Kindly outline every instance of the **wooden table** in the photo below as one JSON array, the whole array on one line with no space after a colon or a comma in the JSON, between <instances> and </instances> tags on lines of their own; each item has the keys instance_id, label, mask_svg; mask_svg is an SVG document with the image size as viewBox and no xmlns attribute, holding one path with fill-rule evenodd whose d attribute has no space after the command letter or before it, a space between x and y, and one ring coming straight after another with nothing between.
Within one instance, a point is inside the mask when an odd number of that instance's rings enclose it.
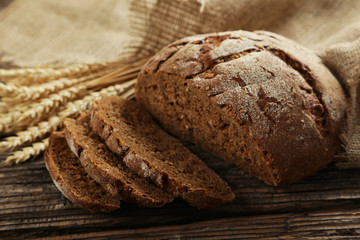
<instances>
[{"instance_id":1,"label":"wooden table","mask_svg":"<svg viewBox=\"0 0 360 240\"><path fill-rule=\"evenodd\" d=\"M76 238L87 239L91 238L100 239L143 238L168 239L203 238L217 239L221 238L254 239L349 239L360 238L360 176L359 169L338 170L333 164L305 180L298 183L282 187L271 187L228 164L201 151L193 146L189 146L191 150L198 154L208 165L216 171L229 183L237 197L233 203L215 209L205 210L198 210L189 206L180 200L161 208L151 209L139 208L130 204L122 204L121 209L109 214L92 214L73 205L61 195L53 183L45 167L42 156L20 165L0 169L0 239L41 238L59 238L72 239Z\"/></svg>"}]
</instances>

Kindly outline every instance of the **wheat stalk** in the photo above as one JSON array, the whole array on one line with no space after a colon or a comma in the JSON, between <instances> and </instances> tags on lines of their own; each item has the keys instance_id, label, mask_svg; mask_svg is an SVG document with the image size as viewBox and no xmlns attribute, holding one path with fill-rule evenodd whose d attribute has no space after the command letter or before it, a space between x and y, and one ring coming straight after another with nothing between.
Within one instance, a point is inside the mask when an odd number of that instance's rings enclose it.
<instances>
[{"instance_id":1,"label":"wheat stalk","mask_svg":"<svg viewBox=\"0 0 360 240\"><path fill-rule=\"evenodd\" d=\"M56 94L52 94L47 98L43 99L38 103L33 103L31 107L24 111L21 110L9 113L5 118L0 119L0 133L10 133L27 125L31 125L39 121L43 117L50 115L52 111L68 101L77 97L81 91L83 91L87 88L84 86L78 86L63 90Z\"/></svg>"},{"instance_id":2,"label":"wheat stalk","mask_svg":"<svg viewBox=\"0 0 360 240\"><path fill-rule=\"evenodd\" d=\"M123 65L123 66L99 78L93 80L86 83L88 89L95 88L97 89L105 87L115 83L118 83L125 82L136 77L141 69L143 65L148 59L149 58L146 58L139 61L127 65Z\"/></svg>"},{"instance_id":3,"label":"wheat stalk","mask_svg":"<svg viewBox=\"0 0 360 240\"><path fill-rule=\"evenodd\" d=\"M122 82L135 77L140 70L144 60L138 62L127 65L120 66L114 71L109 71L113 68L107 68L105 73L101 72L73 80L67 79L61 79L47 83L36 86L29 87L25 86L19 87L13 84L6 84L0 83L0 95L5 97L1 100L5 103L10 104L15 104L22 101L23 102L32 99L32 100L48 95L53 92L78 84L85 81L94 80L87 84L87 88L92 88L96 87L100 88L114 83Z\"/></svg>"},{"instance_id":4,"label":"wheat stalk","mask_svg":"<svg viewBox=\"0 0 360 240\"><path fill-rule=\"evenodd\" d=\"M134 72L129 74L123 75L119 75L119 72L121 71L116 71L97 79L95 79L86 83L87 88L90 89L94 89L92 88L98 89L111 85L115 83L120 83L128 81L128 80L136 78L139 70L135 70Z\"/></svg>"},{"instance_id":5,"label":"wheat stalk","mask_svg":"<svg viewBox=\"0 0 360 240\"><path fill-rule=\"evenodd\" d=\"M17 149L26 144L31 144L31 145L11 153L0 165L5 166L23 162L30 158L38 155L45 149L48 144L48 137L51 132L57 130L62 127L63 120L68 117L75 117L79 111L83 111L89 109L93 100L104 95L120 95L127 98L134 96L134 86L137 75L141 68L148 58L141 59L143 60L133 59L92 64L79 64L68 67L62 68L41 67L37 68L26 68L6 70L0 70L0 98L0 133L15 133L15 136L11 136L6 138L0 142L0 152ZM82 92L87 92L87 96L83 97Z\"/></svg>"},{"instance_id":6,"label":"wheat stalk","mask_svg":"<svg viewBox=\"0 0 360 240\"><path fill-rule=\"evenodd\" d=\"M22 87L24 91L18 89L19 93L15 97L9 98L6 97L1 99L0 106L0 117L7 117L6 114L9 113L10 108L12 112L19 111L23 111L29 108L34 101L40 97L44 97L49 94L63 89L67 87L76 86L74 85L80 84L84 82L96 79L113 70L112 68L108 69L89 75L91 76L85 76L79 79L73 80L65 79L61 80L57 80L50 83L47 83L41 86L32 87L26 88L28 87Z\"/></svg>"},{"instance_id":7,"label":"wheat stalk","mask_svg":"<svg viewBox=\"0 0 360 240\"><path fill-rule=\"evenodd\" d=\"M49 138L45 138L40 142L36 142L31 145L32 146L21 148L23 149L14 152L3 161L0 163L0 167L8 166L19 163L24 162L29 159L33 157L33 158L39 155L45 150L48 145Z\"/></svg>"},{"instance_id":8,"label":"wheat stalk","mask_svg":"<svg viewBox=\"0 0 360 240\"><path fill-rule=\"evenodd\" d=\"M36 126L28 127L25 131L21 131L15 134L18 136L13 136L5 138L4 141L0 141L0 151L6 151L11 150L24 144L27 143L36 141L36 139L46 136L49 132L54 131L61 125L61 119L57 117L51 117L46 121L41 122Z\"/></svg>"},{"instance_id":9,"label":"wheat stalk","mask_svg":"<svg viewBox=\"0 0 360 240\"><path fill-rule=\"evenodd\" d=\"M30 85L36 83L42 83L52 81L52 80L66 77L67 78L76 78L85 75L89 73L96 72L102 69L108 69L111 67L115 67L125 65L135 65L144 64L149 58L145 58L140 60L135 57L123 60L101 62L89 64L78 64L62 68L46 67L10 69L0 69L0 77L1 81L7 83L12 82L12 83L24 86L25 85Z\"/></svg>"},{"instance_id":10,"label":"wheat stalk","mask_svg":"<svg viewBox=\"0 0 360 240\"><path fill-rule=\"evenodd\" d=\"M26 79L32 82L46 82L53 79L67 77L67 78L76 77L81 74L87 73L93 71L97 71L100 69L107 67L111 64L115 64L119 62L118 60L114 62L103 62L88 64L78 64L66 67L60 68L46 67L30 68L8 69L0 69L0 78L5 82L11 82L12 79Z\"/></svg>"},{"instance_id":11,"label":"wheat stalk","mask_svg":"<svg viewBox=\"0 0 360 240\"><path fill-rule=\"evenodd\" d=\"M8 112L9 108L8 108L6 103L2 102L0 102L0 114L3 114Z\"/></svg>"},{"instance_id":12,"label":"wheat stalk","mask_svg":"<svg viewBox=\"0 0 360 240\"><path fill-rule=\"evenodd\" d=\"M115 83L119 83L127 81L136 77L141 67L139 63L134 66L127 66L120 68L105 75L88 82L84 85L81 85L67 89L63 90L56 94L52 94L47 98L43 99L39 102L25 107L9 113L4 116L0 121L0 133L11 133L15 131L20 130L24 128L24 126L38 122L42 118L40 117L48 116L50 112L58 107L63 103L71 99L73 99L78 95L80 91L84 90L85 88L90 89L98 89ZM63 82L59 85L55 84L47 84L55 88L53 90L60 86L60 87L64 87ZM71 84L71 81L68 83Z\"/></svg>"},{"instance_id":13,"label":"wheat stalk","mask_svg":"<svg viewBox=\"0 0 360 240\"><path fill-rule=\"evenodd\" d=\"M69 87L81 82L81 79L72 80L66 79L62 79L42 84L35 86L30 87L22 86L24 87L19 87L13 84L9 84L5 85L0 83L0 96L7 97L2 99L5 103L6 102L10 101L6 98L14 98L14 100L20 99L25 101L31 99L36 99L42 97L40 96L48 95L53 92Z\"/></svg>"},{"instance_id":14,"label":"wheat stalk","mask_svg":"<svg viewBox=\"0 0 360 240\"><path fill-rule=\"evenodd\" d=\"M99 72L90 74L80 78L76 79L70 79L64 78L60 79L34 86L28 87L25 86L19 87L13 84L9 84L4 87L5 84L0 84L0 96L7 96L3 98L2 97L2 101L10 104L16 104L20 102L37 99L48 95L54 92L70 87L89 80L95 79L108 73L112 68Z\"/></svg>"},{"instance_id":15,"label":"wheat stalk","mask_svg":"<svg viewBox=\"0 0 360 240\"><path fill-rule=\"evenodd\" d=\"M69 102L69 103L64 110L58 113L58 116L62 119L73 115L80 111L82 111L86 110L90 107L92 100L93 100L100 97L104 95L120 95L128 90L133 88L136 81L136 79L131 80L125 83L119 84L114 85L107 88L102 89L101 91L93 92L89 95L80 100L73 102Z\"/></svg>"},{"instance_id":16,"label":"wheat stalk","mask_svg":"<svg viewBox=\"0 0 360 240\"><path fill-rule=\"evenodd\" d=\"M30 101L26 101L18 103L14 105L12 105L6 102L0 102L0 116L6 117L6 115L10 112L21 111L30 108L33 103L41 101L38 99L36 100Z\"/></svg>"},{"instance_id":17,"label":"wheat stalk","mask_svg":"<svg viewBox=\"0 0 360 240\"><path fill-rule=\"evenodd\" d=\"M127 98L132 98L134 96L135 92L135 88L133 88L131 89L122 95L122 97Z\"/></svg>"},{"instance_id":18,"label":"wheat stalk","mask_svg":"<svg viewBox=\"0 0 360 240\"><path fill-rule=\"evenodd\" d=\"M46 121L40 122L37 126L29 127L27 130L16 133L17 136L11 137L6 138L5 141L0 142L0 151L11 150L26 143L35 141L36 139L41 138L45 136L49 133L57 129L62 125L62 121L67 117L73 116L79 112L86 110L90 107L92 100L99 97L103 95L119 95L125 92L126 93L129 89L132 90L136 80L132 80L122 84L118 84L104 89L98 92L94 92L87 96L82 99L72 102L67 103L62 111L51 117Z\"/></svg>"},{"instance_id":19,"label":"wheat stalk","mask_svg":"<svg viewBox=\"0 0 360 240\"><path fill-rule=\"evenodd\" d=\"M15 111L5 114L0 114L1 117L0 122L0 133L10 133L15 130L19 130L25 125L36 123L41 117L47 116L55 109L65 102L72 99L76 98L83 89L91 87L94 88L99 88L108 85L112 84L115 82L121 82L126 81L133 78L137 76L137 72L132 74L117 78L115 77L110 80L105 80L106 78L97 79L89 85L84 85L78 86L63 90L56 94L52 94L47 98L43 99L39 102L34 103L30 105L25 105Z\"/></svg>"}]
</instances>

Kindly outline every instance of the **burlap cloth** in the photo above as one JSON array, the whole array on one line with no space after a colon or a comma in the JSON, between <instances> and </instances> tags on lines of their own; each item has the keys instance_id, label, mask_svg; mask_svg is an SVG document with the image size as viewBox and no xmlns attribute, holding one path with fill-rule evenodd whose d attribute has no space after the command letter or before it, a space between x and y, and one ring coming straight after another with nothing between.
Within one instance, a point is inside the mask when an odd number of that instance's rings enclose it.
<instances>
[{"instance_id":1,"label":"burlap cloth","mask_svg":"<svg viewBox=\"0 0 360 240\"><path fill-rule=\"evenodd\" d=\"M136 1L116 0L64 0L60 1L52 0L2 0L0 4L0 68L42 65L65 65L77 62L92 62L122 58L133 55L144 56L160 49L167 44L182 37L199 33L241 29L248 30L266 30L276 32L294 40L314 50L322 59L341 83L349 97L348 121L344 125L344 130L341 136L343 148L335 159L339 168L360 167L360 86L360 0L204 0L167 0L140 0Z\"/></svg>"}]
</instances>

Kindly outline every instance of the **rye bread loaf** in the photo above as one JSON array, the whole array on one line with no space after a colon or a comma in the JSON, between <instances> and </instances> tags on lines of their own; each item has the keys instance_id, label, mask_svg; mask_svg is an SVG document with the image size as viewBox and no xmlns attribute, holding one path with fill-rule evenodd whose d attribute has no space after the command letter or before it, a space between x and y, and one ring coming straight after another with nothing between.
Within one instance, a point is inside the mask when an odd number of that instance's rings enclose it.
<instances>
[{"instance_id":1,"label":"rye bread loaf","mask_svg":"<svg viewBox=\"0 0 360 240\"><path fill-rule=\"evenodd\" d=\"M100 137L90 129L90 113L86 113L82 112L76 120L68 118L64 120L66 139L71 150L79 159L88 174L102 186L115 196L127 202L133 202L142 207L159 207L174 200L173 196L155 185L131 172L124 164L121 157L117 156L108 149Z\"/></svg>"},{"instance_id":2,"label":"rye bread loaf","mask_svg":"<svg viewBox=\"0 0 360 240\"><path fill-rule=\"evenodd\" d=\"M207 208L212 207L232 201L234 196L229 186L214 171L207 167L205 163L192 153L176 139L165 132L155 123L149 113L138 105L135 101L127 100L120 97L110 96L93 101L93 106L91 120L91 125L94 131L101 136L112 151L124 157L123 160L128 167L136 173L141 176L152 181L167 191L184 200L192 206L199 208Z\"/></svg>"},{"instance_id":3,"label":"rye bread loaf","mask_svg":"<svg viewBox=\"0 0 360 240\"><path fill-rule=\"evenodd\" d=\"M53 132L50 137L48 146L44 154L46 166L50 174L53 181L57 187L69 200L75 204L92 212L110 212L120 207L120 200L114 197L106 191L87 174L76 156L69 149L66 141L64 132Z\"/></svg>"},{"instance_id":4,"label":"rye bread loaf","mask_svg":"<svg viewBox=\"0 0 360 240\"><path fill-rule=\"evenodd\" d=\"M148 61L139 75L136 87L136 99L141 105L145 106L165 130L181 138L194 143L212 154L232 163L269 184L274 186L295 182L319 170L329 163L339 143L338 138L339 126L343 119L346 100L344 92L336 79L313 52L290 40L276 34L262 31L256 32L234 31L194 36L182 39L164 48Z\"/></svg>"}]
</instances>

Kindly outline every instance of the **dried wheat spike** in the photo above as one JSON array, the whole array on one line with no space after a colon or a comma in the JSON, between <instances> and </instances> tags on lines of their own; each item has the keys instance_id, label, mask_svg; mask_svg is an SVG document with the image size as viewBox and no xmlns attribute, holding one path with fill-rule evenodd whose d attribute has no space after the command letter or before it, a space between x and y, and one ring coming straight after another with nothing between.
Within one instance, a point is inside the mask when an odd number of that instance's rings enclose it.
<instances>
[{"instance_id":1,"label":"dried wheat spike","mask_svg":"<svg viewBox=\"0 0 360 240\"><path fill-rule=\"evenodd\" d=\"M8 82L12 79L16 79L23 78L34 80L34 81L39 80L47 81L59 78L68 77L66 78L76 77L85 73L99 70L108 66L111 64L115 64L120 61L115 61L113 62L103 62L88 64L78 64L66 67L60 68L46 67L30 68L8 69L0 69L0 77L4 82Z\"/></svg>"},{"instance_id":2,"label":"dried wheat spike","mask_svg":"<svg viewBox=\"0 0 360 240\"><path fill-rule=\"evenodd\" d=\"M80 78L87 78L87 77L91 78L105 74L109 71L115 68L116 66L111 64L111 65L105 67L101 69L97 69L86 72L81 72L74 75L69 76L65 76L57 78L58 77L40 78L36 78L28 76L26 79L26 77L10 79L6 81L5 80L6 84L11 84L18 87L25 86L31 87L32 86L42 84L49 82L56 81L64 79L73 80Z\"/></svg>"},{"instance_id":3,"label":"dried wheat spike","mask_svg":"<svg viewBox=\"0 0 360 240\"><path fill-rule=\"evenodd\" d=\"M0 143L0 152L13 149L22 145L25 143L29 143L35 141L40 138L42 138L51 132L59 128L62 124L63 119L73 116L79 112L89 109L90 106L93 99L97 98L103 95L119 95L129 90L132 91L135 81L133 80L122 84L115 85L102 90L98 92L94 92L82 99L72 102L67 103L59 113L55 116L50 117L47 121L40 122L38 125L28 128L27 130L16 133L17 136L9 137Z\"/></svg>"},{"instance_id":4,"label":"dried wheat spike","mask_svg":"<svg viewBox=\"0 0 360 240\"><path fill-rule=\"evenodd\" d=\"M7 97L2 99L5 102L12 103L12 104L29 100L37 99L48 95L52 93L78 84L84 82L98 78L109 72L113 70L113 67L94 73L75 79L71 79L65 78L54 80L50 82L44 83L37 85L28 87L26 86L18 86L12 83L6 84L0 83L0 96Z\"/></svg>"},{"instance_id":5,"label":"dried wheat spike","mask_svg":"<svg viewBox=\"0 0 360 240\"><path fill-rule=\"evenodd\" d=\"M13 97L5 97L1 99L0 106L0 119L2 114L10 112L9 111L11 108L12 112L19 111L23 111L31 107L30 105L40 98L45 97L54 92L82 83L88 88L87 82L92 82L97 79L101 80L103 75L107 76L109 72L114 70L111 68L74 80L64 79L57 80L50 83L42 84L41 87L39 85L35 87L22 87L18 89L19 93ZM105 85L100 81L97 82L100 88L100 85Z\"/></svg>"},{"instance_id":6,"label":"dried wheat spike","mask_svg":"<svg viewBox=\"0 0 360 240\"><path fill-rule=\"evenodd\" d=\"M61 125L62 121L62 119L56 116L52 116L54 117L50 117L47 121L40 122L37 126L28 127L25 131L21 131L16 133L17 136L13 136L5 138L4 141L0 141L0 152L4 152L10 150L12 150L26 143L30 143L35 141L40 138L42 138L48 134L50 132L54 131Z\"/></svg>"},{"instance_id":7,"label":"dried wheat spike","mask_svg":"<svg viewBox=\"0 0 360 240\"><path fill-rule=\"evenodd\" d=\"M24 86L20 87L13 84L9 84L5 85L0 83L0 96L7 97L2 99L4 102L8 102L10 98L26 101L32 99L36 99L62 89L75 85L80 82L79 79L72 80L66 79L62 79L42 84L35 86L28 87Z\"/></svg>"},{"instance_id":8,"label":"dried wheat spike","mask_svg":"<svg viewBox=\"0 0 360 240\"><path fill-rule=\"evenodd\" d=\"M6 103L0 101L0 114L2 114L7 113L9 109ZM0 117L1 119L1 115Z\"/></svg>"},{"instance_id":9,"label":"dried wheat spike","mask_svg":"<svg viewBox=\"0 0 360 240\"><path fill-rule=\"evenodd\" d=\"M11 133L19 129L22 129L27 126L38 122L42 118L51 114L51 112L70 100L74 99L80 95L80 93L86 89L85 86L78 86L65 89L55 94L51 94L48 98L42 99L40 102L31 104L31 107L25 110L11 112L5 117L0 120L0 133Z\"/></svg>"},{"instance_id":10,"label":"dried wheat spike","mask_svg":"<svg viewBox=\"0 0 360 240\"><path fill-rule=\"evenodd\" d=\"M23 111L30 108L33 105L31 104L37 103L41 100L39 99L35 99L37 100L30 101L26 101L18 103L14 105L8 104L10 103L0 101L0 120L2 117L6 117L9 112Z\"/></svg>"},{"instance_id":11,"label":"dried wheat spike","mask_svg":"<svg viewBox=\"0 0 360 240\"><path fill-rule=\"evenodd\" d=\"M21 148L23 149L14 152L9 156L2 162L0 163L0 167L14 165L12 164L17 164L25 161L31 158L34 158L39 155L45 150L48 145L48 138L47 138L45 139L44 139L40 142L36 142L31 145L32 146Z\"/></svg>"},{"instance_id":12,"label":"dried wheat spike","mask_svg":"<svg viewBox=\"0 0 360 240\"><path fill-rule=\"evenodd\" d=\"M23 68L17 69L11 69L7 70L3 69L0 69L0 77L1 81L7 83L11 83L18 86L27 86L51 81L56 79L63 78L67 78L71 79L81 77L87 75L96 73L103 70L107 70L117 68L117 69L121 68L125 69L129 67L141 66L150 58L148 57L140 59L138 58L127 59L112 61L103 62L88 64L79 64L62 68L46 67Z\"/></svg>"},{"instance_id":13,"label":"dried wheat spike","mask_svg":"<svg viewBox=\"0 0 360 240\"><path fill-rule=\"evenodd\" d=\"M80 111L83 111L89 108L93 99L98 98L104 95L120 95L134 88L134 85L137 79L133 79L133 80L125 82L125 83L118 84L102 89L101 91L93 92L89 95L80 100L78 100L72 103L71 102L67 105L65 110L59 113L58 112L58 117L65 118L74 114Z\"/></svg>"}]
</instances>

